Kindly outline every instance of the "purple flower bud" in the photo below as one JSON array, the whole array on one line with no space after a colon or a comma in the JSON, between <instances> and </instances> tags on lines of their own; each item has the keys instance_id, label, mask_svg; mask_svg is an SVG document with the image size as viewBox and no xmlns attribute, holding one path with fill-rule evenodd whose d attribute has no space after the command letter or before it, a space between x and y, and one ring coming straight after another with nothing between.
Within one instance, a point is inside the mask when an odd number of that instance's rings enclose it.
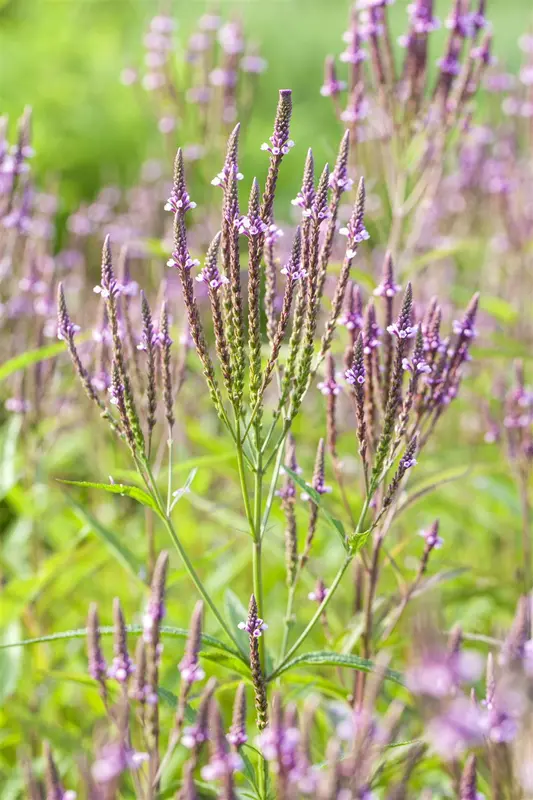
<instances>
[{"instance_id":1,"label":"purple flower bud","mask_svg":"<svg viewBox=\"0 0 533 800\"><path fill-rule=\"evenodd\" d=\"M364 225L365 191L364 179L361 178L359 184L356 200L352 214L347 226L340 229L339 233L347 237L347 243L346 258L352 258L356 255L357 249L357 245L363 241L368 240L370 237Z\"/></svg>"},{"instance_id":2,"label":"purple flower bud","mask_svg":"<svg viewBox=\"0 0 533 800\"><path fill-rule=\"evenodd\" d=\"M102 748L98 758L94 763L91 770L93 778L97 784L104 785L114 782L124 771L137 769L150 758L147 753L137 752L123 742L114 742L106 745Z\"/></svg>"},{"instance_id":3,"label":"purple flower bud","mask_svg":"<svg viewBox=\"0 0 533 800\"><path fill-rule=\"evenodd\" d=\"M269 152L274 156L286 155L295 144L289 137L289 128L292 109L292 92L289 90L280 90L280 97L275 120L273 134L270 138L270 143L262 143L261 149Z\"/></svg>"},{"instance_id":4,"label":"purple flower bud","mask_svg":"<svg viewBox=\"0 0 533 800\"><path fill-rule=\"evenodd\" d=\"M328 594L328 590L325 585L322 579L318 579L314 590L308 594L308 599L316 602L319 604L321 604Z\"/></svg>"},{"instance_id":5,"label":"purple flower bud","mask_svg":"<svg viewBox=\"0 0 533 800\"><path fill-rule=\"evenodd\" d=\"M127 647L127 636L125 622L119 600L115 598L113 606L114 626L114 656L112 664L108 670L108 677L112 678L123 684L127 682L130 676L135 670L134 665L129 655Z\"/></svg>"},{"instance_id":6,"label":"purple flower bud","mask_svg":"<svg viewBox=\"0 0 533 800\"><path fill-rule=\"evenodd\" d=\"M170 196L167 201L164 207L165 210L183 214L188 211L196 208L196 203L191 201L186 187L185 178L182 149L180 148L177 153L174 166L174 176L173 185Z\"/></svg>"},{"instance_id":7,"label":"purple flower bud","mask_svg":"<svg viewBox=\"0 0 533 800\"><path fill-rule=\"evenodd\" d=\"M198 656L201 646L201 638L203 611L203 605L202 601L198 601L192 614L187 643L187 648L184 656L179 665L179 669L182 680L189 685L205 678L205 673L199 663Z\"/></svg>"},{"instance_id":8,"label":"purple flower bud","mask_svg":"<svg viewBox=\"0 0 533 800\"><path fill-rule=\"evenodd\" d=\"M238 628L247 632L251 636L258 638L261 636L263 631L268 629L268 625L261 618L257 617L251 618L249 617L247 621L238 623Z\"/></svg>"},{"instance_id":9,"label":"purple flower bud","mask_svg":"<svg viewBox=\"0 0 533 800\"><path fill-rule=\"evenodd\" d=\"M336 73L335 61L332 56L328 56L325 61L324 78L324 83L320 90L321 95L325 97L335 97L346 88L346 82L338 79Z\"/></svg>"},{"instance_id":10,"label":"purple flower bud","mask_svg":"<svg viewBox=\"0 0 533 800\"><path fill-rule=\"evenodd\" d=\"M430 549L440 549L445 541L439 535L439 523L437 519L430 528L426 530L420 531L420 535L424 538L426 542L426 546Z\"/></svg>"}]
</instances>

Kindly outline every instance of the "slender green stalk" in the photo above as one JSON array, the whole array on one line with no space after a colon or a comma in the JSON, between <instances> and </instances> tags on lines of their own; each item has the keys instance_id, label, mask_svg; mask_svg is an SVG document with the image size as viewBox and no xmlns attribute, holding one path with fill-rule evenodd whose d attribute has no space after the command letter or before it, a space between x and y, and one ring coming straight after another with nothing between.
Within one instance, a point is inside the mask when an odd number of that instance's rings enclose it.
<instances>
[{"instance_id":1,"label":"slender green stalk","mask_svg":"<svg viewBox=\"0 0 533 800\"><path fill-rule=\"evenodd\" d=\"M148 462L143 461L142 466L146 470L149 480L146 477L142 469L138 470L149 492L156 503L159 513L170 536L175 546L179 553L186 570L197 589L211 611L226 634L236 647L240 650L239 644L234 634L224 620L195 570L184 547L178 536L170 518L165 512L165 507L160 493Z\"/></svg>"},{"instance_id":2,"label":"slender green stalk","mask_svg":"<svg viewBox=\"0 0 533 800\"><path fill-rule=\"evenodd\" d=\"M297 583L299 575L300 569L298 568L295 578L289 589L284 625L284 629L281 649L280 654L280 661L283 662L287 650L289 637L293 622L293 609Z\"/></svg>"},{"instance_id":3,"label":"slender green stalk","mask_svg":"<svg viewBox=\"0 0 533 800\"><path fill-rule=\"evenodd\" d=\"M168 440L168 466L167 489L167 495L166 516L170 518L172 499L172 451L173 447L172 434L172 430L169 425Z\"/></svg>"},{"instance_id":4,"label":"slender green stalk","mask_svg":"<svg viewBox=\"0 0 533 800\"><path fill-rule=\"evenodd\" d=\"M260 531L260 538L262 539L266 531L266 529L270 515L272 506L276 492L276 487L283 460L283 448L281 445L277 451L277 455L273 473L267 498Z\"/></svg>"},{"instance_id":5,"label":"slender green stalk","mask_svg":"<svg viewBox=\"0 0 533 800\"><path fill-rule=\"evenodd\" d=\"M243 456L243 443L240 436L240 421L238 417L236 420L236 430L237 436L236 440L237 462L241 489L246 516L252 535L255 539L254 522L247 485Z\"/></svg>"},{"instance_id":6,"label":"slender green stalk","mask_svg":"<svg viewBox=\"0 0 533 800\"><path fill-rule=\"evenodd\" d=\"M256 430L256 439L258 454L258 461L254 484L254 534L253 557L253 588L257 603L259 617L263 618L263 592L262 569L262 550L261 533L262 511L262 485L263 479L262 458L260 450L260 432L259 427ZM259 651L262 669L264 673L265 657L265 633L259 638Z\"/></svg>"},{"instance_id":7,"label":"slender green stalk","mask_svg":"<svg viewBox=\"0 0 533 800\"><path fill-rule=\"evenodd\" d=\"M299 649L323 614L336 591L348 567L351 563L354 556L350 553L347 554L332 583L326 596L318 608L310 621L300 636L274 671L266 678L269 682L276 678L285 665Z\"/></svg>"}]
</instances>

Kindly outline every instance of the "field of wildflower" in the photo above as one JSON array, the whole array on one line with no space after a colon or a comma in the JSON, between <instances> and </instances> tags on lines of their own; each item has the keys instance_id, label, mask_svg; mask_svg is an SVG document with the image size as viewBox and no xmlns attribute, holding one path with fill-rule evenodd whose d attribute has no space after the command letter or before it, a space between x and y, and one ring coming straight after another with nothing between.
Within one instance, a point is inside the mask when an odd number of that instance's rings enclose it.
<instances>
[{"instance_id":1,"label":"field of wildflower","mask_svg":"<svg viewBox=\"0 0 533 800\"><path fill-rule=\"evenodd\" d=\"M3 0L0 14L0 800L210 800L400 800L440 798L522 800L533 798L533 43L531 10L523 0L359 0L168 4Z\"/></svg>"}]
</instances>

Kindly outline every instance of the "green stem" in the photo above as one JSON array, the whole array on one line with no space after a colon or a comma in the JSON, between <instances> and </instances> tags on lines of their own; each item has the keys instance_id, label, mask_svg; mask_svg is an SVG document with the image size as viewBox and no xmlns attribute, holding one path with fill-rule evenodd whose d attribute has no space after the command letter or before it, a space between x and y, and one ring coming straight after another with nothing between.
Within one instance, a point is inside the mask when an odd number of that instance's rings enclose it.
<instances>
[{"instance_id":1,"label":"green stem","mask_svg":"<svg viewBox=\"0 0 533 800\"><path fill-rule=\"evenodd\" d=\"M263 602L262 557L261 526L262 508L262 483L263 479L262 458L260 450L260 430L256 427L256 440L258 455L258 460L254 483L254 526L253 531L254 535L253 554L253 588L258 608L258 616L263 618ZM264 633L259 640L259 649L261 664L264 673L265 653Z\"/></svg>"},{"instance_id":2,"label":"green stem","mask_svg":"<svg viewBox=\"0 0 533 800\"><path fill-rule=\"evenodd\" d=\"M166 516L170 518L172 499L172 450L173 446L172 435L172 429L169 425L168 438L168 467L167 490L167 495Z\"/></svg>"},{"instance_id":3,"label":"green stem","mask_svg":"<svg viewBox=\"0 0 533 800\"><path fill-rule=\"evenodd\" d=\"M273 474L268 494L260 531L260 538L262 539L265 533L276 491L276 487L283 460L283 447L280 446L278 451Z\"/></svg>"},{"instance_id":4,"label":"green stem","mask_svg":"<svg viewBox=\"0 0 533 800\"><path fill-rule=\"evenodd\" d=\"M248 490L247 486L243 455L243 447L240 435L240 422L238 417L236 421L237 433L236 447L237 453L237 462L242 495L247 520L252 534L255 539L254 527L254 523Z\"/></svg>"},{"instance_id":5,"label":"green stem","mask_svg":"<svg viewBox=\"0 0 533 800\"><path fill-rule=\"evenodd\" d=\"M332 583L325 598L319 606L312 618L300 636L274 671L267 679L270 683L276 677L286 664L298 650L305 641L317 622L319 621L336 591L348 567L351 563L354 556L350 553L347 554Z\"/></svg>"},{"instance_id":6,"label":"green stem","mask_svg":"<svg viewBox=\"0 0 533 800\"><path fill-rule=\"evenodd\" d=\"M283 662L287 650L289 637L293 622L293 609L296 590L296 586L299 574L299 570L298 570L293 582L289 589L285 616L283 637L280 655L280 661Z\"/></svg>"},{"instance_id":7,"label":"green stem","mask_svg":"<svg viewBox=\"0 0 533 800\"><path fill-rule=\"evenodd\" d=\"M210 596L193 566L191 561L178 536L170 518L165 512L165 508L158 488L148 462L143 460L143 466L148 474L149 482L141 469L140 472L147 488L156 503L159 513L170 536L175 546L179 553L185 568L189 576L207 605L210 609L226 634L240 652L240 646L235 636L224 620Z\"/></svg>"}]
</instances>

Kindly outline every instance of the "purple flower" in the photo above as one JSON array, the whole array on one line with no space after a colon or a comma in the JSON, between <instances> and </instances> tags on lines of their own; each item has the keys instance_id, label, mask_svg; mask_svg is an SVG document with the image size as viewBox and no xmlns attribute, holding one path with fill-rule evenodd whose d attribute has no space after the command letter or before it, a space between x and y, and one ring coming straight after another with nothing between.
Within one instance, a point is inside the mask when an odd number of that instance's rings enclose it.
<instances>
[{"instance_id":1,"label":"purple flower","mask_svg":"<svg viewBox=\"0 0 533 800\"><path fill-rule=\"evenodd\" d=\"M208 732L207 727L197 725L185 727L181 739L182 744L189 749L192 749L206 741L208 737Z\"/></svg>"},{"instance_id":2,"label":"purple flower","mask_svg":"<svg viewBox=\"0 0 533 800\"><path fill-rule=\"evenodd\" d=\"M138 752L129 747L123 742L116 742L107 744L103 747L98 758L93 765L91 771L94 780L99 784L105 784L110 783L120 776L124 771L132 769L137 769L149 759L148 753Z\"/></svg>"},{"instance_id":3,"label":"purple flower","mask_svg":"<svg viewBox=\"0 0 533 800\"><path fill-rule=\"evenodd\" d=\"M57 337L60 340L68 340L81 330L80 326L72 322L68 316L63 320L58 320Z\"/></svg>"},{"instance_id":4,"label":"purple flower","mask_svg":"<svg viewBox=\"0 0 533 800\"><path fill-rule=\"evenodd\" d=\"M348 383L352 385L361 385L365 383L365 370L363 364L357 365L354 363L350 369L346 370L345 374L345 378Z\"/></svg>"},{"instance_id":5,"label":"purple flower","mask_svg":"<svg viewBox=\"0 0 533 800\"><path fill-rule=\"evenodd\" d=\"M439 528L437 523L426 530L420 531L419 535L425 538L427 547L431 549L440 549L444 543L444 539L439 536Z\"/></svg>"},{"instance_id":6,"label":"purple flower","mask_svg":"<svg viewBox=\"0 0 533 800\"><path fill-rule=\"evenodd\" d=\"M240 62L240 66L243 72L254 74L260 74L266 70L268 63L265 59L256 54L248 54L243 57Z\"/></svg>"},{"instance_id":7,"label":"purple flower","mask_svg":"<svg viewBox=\"0 0 533 800\"><path fill-rule=\"evenodd\" d=\"M212 179L211 184L215 186L220 186L226 189L229 176L229 170L233 168L235 172L235 176L236 180L242 180L244 176L238 171L235 164L231 165L225 164L222 170Z\"/></svg>"},{"instance_id":8,"label":"purple flower","mask_svg":"<svg viewBox=\"0 0 533 800\"><path fill-rule=\"evenodd\" d=\"M219 29L218 40L221 45L224 52L230 55L235 55L243 51L244 45L240 23L236 22L228 22Z\"/></svg>"},{"instance_id":9,"label":"purple flower","mask_svg":"<svg viewBox=\"0 0 533 800\"><path fill-rule=\"evenodd\" d=\"M212 97L213 91L209 86L198 86L196 87L192 87L187 90L186 97L188 102L200 105L207 105Z\"/></svg>"},{"instance_id":10,"label":"purple flower","mask_svg":"<svg viewBox=\"0 0 533 800\"><path fill-rule=\"evenodd\" d=\"M437 64L444 75L456 76L460 73L461 67L459 60L457 51L453 48L442 58L437 60Z\"/></svg>"},{"instance_id":11,"label":"purple flower","mask_svg":"<svg viewBox=\"0 0 533 800\"><path fill-rule=\"evenodd\" d=\"M262 632L268 629L268 625L260 618L254 618L238 624L238 628L247 632L251 636L258 638L262 635Z\"/></svg>"},{"instance_id":12,"label":"purple flower","mask_svg":"<svg viewBox=\"0 0 533 800\"><path fill-rule=\"evenodd\" d=\"M324 582L320 579L318 579L314 590L308 594L308 599L316 602L320 605L326 597L328 593L328 589L325 587Z\"/></svg>"},{"instance_id":13,"label":"purple flower","mask_svg":"<svg viewBox=\"0 0 533 800\"><path fill-rule=\"evenodd\" d=\"M28 401L21 397L9 397L5 402L5 409L11 413L22 414L26 413L31 409L31 405Z\"/></svg>"},{"instance_id":14,"label":"purple flower","mask_svg":"<svg viewBox=\"0 0 533 800\"><path fill-rule=\"evenodd\" d=\"M206 765L201 770L202 778L207 781L217 780L223 778L229 774L233 774L236 771L242 769L243 764L242 760L238 754L231 752L214 755Z\"/></svg>"},{"instance_id":15,"label":"purple flower","mask_svg":"<svg viewBox=\"0 0 533 800\"><path fill-rule=\"evenodd\" d=\"M463 13L462 6L463 5L462 0L455 0L454 6L450 15L446 21L446 27L456 35L462 38L466 38L472 35L474 31L473 24L473 15L469 13Z\"/></svg>"},{"instance_id":16,"label":"purple flower","mask_svg":"<svg viewBox=\"0 0 533 800\"><path fill-rule=\"evenodd\" d=\"M116 680L120 683L126 683L130 675L135 672L135 666L132 661L127 652L115 655L112 663L107 672L108 677Z\"/></svg>"},{"instance_id":17,"label":"purple flower","mask_svg":"<svg viewBox=\"0 0 533 800\"><path fill-rule=\"evenodd\" d=\"M401 340L411 338L415 336L418 329L417 325L412 326L408 324L402 324L400 327L397 323L393 323L387 327L387 331L392 335Z\"/></svg>"},{"instance_id":18,"label":"purple flower","mask_svg":"<svg viewBox=\"0 0 533 800\"><path fill-rule=\"evenodd\" d=\"M321 393L325 396L332 395L336 396L340 394L342 387L336 380L334 377L325 380L318 383L317 387Z\"/></svg>"},{"instance_id":19,"label":"purple flower","mask_svg":"<svg viewBox=\"0 0 533 800\"><path fill-rule=\"evenodd\" d=\"M195 276L197 281L207 284L210 288L215 290L219 288L223 285L229 283L228 278L224 275L222 275L216 266L205 266L201 271L199 275Z\"/></svg>"},{"instance_id":20,"label":"purple flower","mask_svg":"<svg viewBox=\"0 0 533 800\"><path fill-rule=\"evenodd\" d=\"M389 280L385 279L377 286L373 293L376 296L392 298L401 291L402 287L394 282L392 275Z\"/></svg>"},{"instance_id":21,"label":"purple flower","mask_svg":"<svg viewBox=\"0 0 533 800\"><path fill-rule=\"evenodd\" d=\"M444 759L451 760L459 757L468 749L482 744L485 727L485 717L483 712L463 696L454 700L439 717L432 720L427 727L426 734L434 750Z\"/></svg>"},{"instance_id":22,"label":"purple flower","mask_svg":"<svg viewBox=\"0 0 533 800\"><path fill-rule=\"evenodd\" d=\"M265 238L265 245L268 247L273 247L279 238L284 236L283 230L273 223L269 225Z\"/></svg>"},{"instance_id":23,"label":"purple flower","mask_svg":"<svg viewBox=\"0 0 533 800\"><path fill-rule=\"evenodd\" d=\"M189 210L196 208L196 203L190 200L189 194L184 186L180 191L176 191L174 186L163 210L174 212L172 213L177 213L177 211L184 213Z\"/></svg>"},{"instance_id":24,"label":"purple flower","mask_svg":"<svg viewBox=\"0 0 533 800\"><path fill-rule=\"evenodd\" d=\"M415 360L414 354L411 359L405 357L402 361L402 368L414 374L428 374L432 372L432 367L422 358Z\"/></svg>"},{"instance_id":25,"label":"purple flower","mask_svg":"<svg viewBox=\"0 0 533 800\"><path fill-rule=\"evenodd\" d=\"M414 33L426 35L436 30L440 27L440 21L433 16L433 4L432 0L415 0L417 1L409 5L407 9L411 26Z\"/></svg>"},{"instance_id":26,"label":"purple flower","mask_svg":"<svg viewBox=\"0 0 533 800\"><path fill-rule=\"evenodd\" d=\"M193 659L190 658L186 655L181 661L179 665L179 670L183 681L189 684L196 682L201 681L205 678L205 672L198 662L197 658Z\"/></svg>"},{"instance_id":27,"label":"purple flower","mask_svg":"<svg viewBox=\"0 0 533 800\"><path fill-rule=\"evenodd\" d=\"M479 677L482 665L479 655L472 651L461 651L450 653L444 650L433 650L420 653L418 663L407 671L407 684L413 693L438 698L448 697L453 695L461 683L474 681Z\"/></svg>"},{"instance_id":28,"label":"purple flower","mask_svg":"<svg viewBox=\"0 0 533 800\"><path fill-rule=\"evenodd\" d=\"M357 245L363 241L368 240L370 237L364 225L364 215L365 193L364 180L361 178L353 211L347 226L340 229L339 233L347 237L347 243L346 258L352 258L356 255L357 249Z\"/></svg>"},{"instance_id":29,"label":"purple flower","mask_svg":"<svg viewBox=\"0 0 533 800\"><path fill-rule=\"evenodd\" d=\"M294 145L294 141L288 137L290 137L289 129L292 106L292 92L289 90L281 90L280 95L273 133L268 143L266 142L261 145L261 150L268 151L274 156L286 155Z\"/></svg>"},{"instance_id":30,"label":"purple flower","mask_svg":"<svg viewBox=\"0 0 533 800\"><path fill-rule=\"evenodd\" d=\"M238 221L238 227L239 233L251 238L260 236L267 232L269 226L264 222L258 214L253 216L247 215L242 216Z\"/></svg>"}]
</instances>

